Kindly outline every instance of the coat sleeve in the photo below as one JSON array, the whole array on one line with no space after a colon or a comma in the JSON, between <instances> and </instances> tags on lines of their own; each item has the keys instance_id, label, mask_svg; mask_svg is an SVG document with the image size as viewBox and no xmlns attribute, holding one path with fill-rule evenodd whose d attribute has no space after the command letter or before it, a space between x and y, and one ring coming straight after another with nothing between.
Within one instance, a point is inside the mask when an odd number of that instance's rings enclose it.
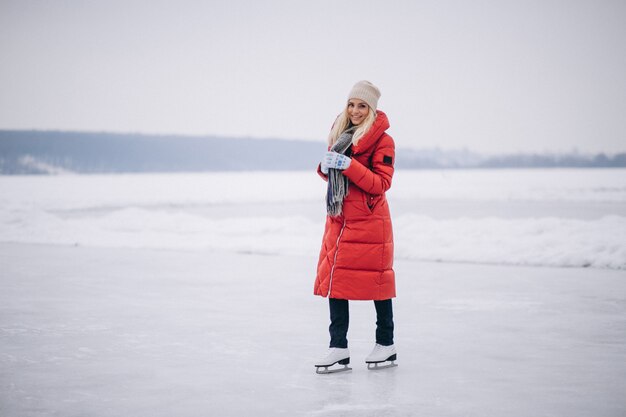
<instances>
[{"instance_id":1,"label":"coat sleeve","mask_svg":"<svg viewBox=\"0 0 626 417\"><path fill-rule=\"evenodd\" d=\"M386 134L380 141L372 155L372 165L371 169L365 166L353 158L348 168L342 172L347 177L357 186L367 193L374 195L380 195L386 192L390 188L394 171L395 155L395 145L393 139Z\"/></svg>"},{"instance_id":2,"label":"coat sleeve","mask_svg":"<svg viewBox=\"0 0 626 417\"><path fill-rule=\"evenodd\" d=\"M318 164L317 171L318 175L326 181L328 181L328 176L321 171L321 164L322 163Z\"/></svg>"}]
</instances>

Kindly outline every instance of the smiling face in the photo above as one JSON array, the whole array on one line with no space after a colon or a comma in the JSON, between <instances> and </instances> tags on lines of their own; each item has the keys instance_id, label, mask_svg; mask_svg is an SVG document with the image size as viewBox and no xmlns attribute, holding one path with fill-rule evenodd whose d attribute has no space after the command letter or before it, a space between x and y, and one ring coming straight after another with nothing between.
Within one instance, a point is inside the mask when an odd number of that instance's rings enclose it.
<instances>
[{"instance_id":1,"label":"smiling face","mask_svg":"<svg viewBox=\"0 0 626 417\"><path fill-rule=\"evenodd\" d=\"M358 125L362 123L368 115L369 111L369 107L366 102L355 98L353 98L348 101L347 110L348 115L353 125Z\"/></svg>"}]
</instances>

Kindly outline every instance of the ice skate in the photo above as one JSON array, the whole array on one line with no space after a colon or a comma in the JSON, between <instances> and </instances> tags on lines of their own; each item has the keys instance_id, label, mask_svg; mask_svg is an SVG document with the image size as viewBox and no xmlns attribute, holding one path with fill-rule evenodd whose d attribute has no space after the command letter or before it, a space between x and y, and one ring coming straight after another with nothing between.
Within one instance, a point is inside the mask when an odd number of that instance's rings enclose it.
<instances>
[{"instance_id":1,"label":"ice skate","mask_svg":"<svg viewBox=\"0 0 626 417\"><path fill-rule=\"evenodd\" d=\"M392 367L396 367L395 361L397 357L395 345L385 346L376 344L374 348L370 354L366 357L365 361L367 364L369 370L376 370L388 368Z\"/></svg>"},{"instance_id":2,"label":"ice skate","mask_svg":"<svg viewBox=\"0 0 626 417\"><path fill-rule=\"evenodd\" d=\"M348 371L353 369L347 366L350 362L350 354L348 348L329 348L326 354L315 363L316 373L321 374L327 374ZM336 364L343 365L343 368L329 368Z\"/></svg>"}]
</instances>

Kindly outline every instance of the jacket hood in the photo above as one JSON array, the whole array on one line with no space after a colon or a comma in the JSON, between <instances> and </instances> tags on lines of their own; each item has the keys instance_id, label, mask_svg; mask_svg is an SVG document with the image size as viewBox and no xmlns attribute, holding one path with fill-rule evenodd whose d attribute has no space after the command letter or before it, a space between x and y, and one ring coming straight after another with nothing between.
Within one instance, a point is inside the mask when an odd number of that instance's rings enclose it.
<instances>
[{"instance_id":1,"label":"jacket hood","mask_svg":"<svg viewBox=\"0 0 626 417\"><path fill-rule=\"evenodd\" d=\"M388 119L385 113L381 110L377 110L377 115L375 120L373 124L367 133L359 140L358 145L353 146L353 153L361 153L366 151L377 143L379 139L385 132L390 126Z\"/></svg>"}]
</instances>

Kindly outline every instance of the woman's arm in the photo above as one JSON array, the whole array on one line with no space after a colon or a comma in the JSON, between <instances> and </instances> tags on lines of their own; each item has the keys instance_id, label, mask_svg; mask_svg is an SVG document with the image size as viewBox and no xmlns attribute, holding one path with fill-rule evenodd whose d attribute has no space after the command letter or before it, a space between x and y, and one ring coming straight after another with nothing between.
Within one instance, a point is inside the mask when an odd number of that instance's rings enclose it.
<instances>
[{"instance_id":1,"label":"woman's arm","mask_svg":"<svg viewBox=\"0 0 626 417\"><path fill-rule=\"evenodd\" d=\"M385 135L380 141L372 156L372 168L365 166L353 158L348 168L342 172L347 177L357 186L366 192L373 195L380 195L386 192L390 188L394 171L395 153L395 147L393 139L389 135Z\"/></svg>"}]
</instances>

